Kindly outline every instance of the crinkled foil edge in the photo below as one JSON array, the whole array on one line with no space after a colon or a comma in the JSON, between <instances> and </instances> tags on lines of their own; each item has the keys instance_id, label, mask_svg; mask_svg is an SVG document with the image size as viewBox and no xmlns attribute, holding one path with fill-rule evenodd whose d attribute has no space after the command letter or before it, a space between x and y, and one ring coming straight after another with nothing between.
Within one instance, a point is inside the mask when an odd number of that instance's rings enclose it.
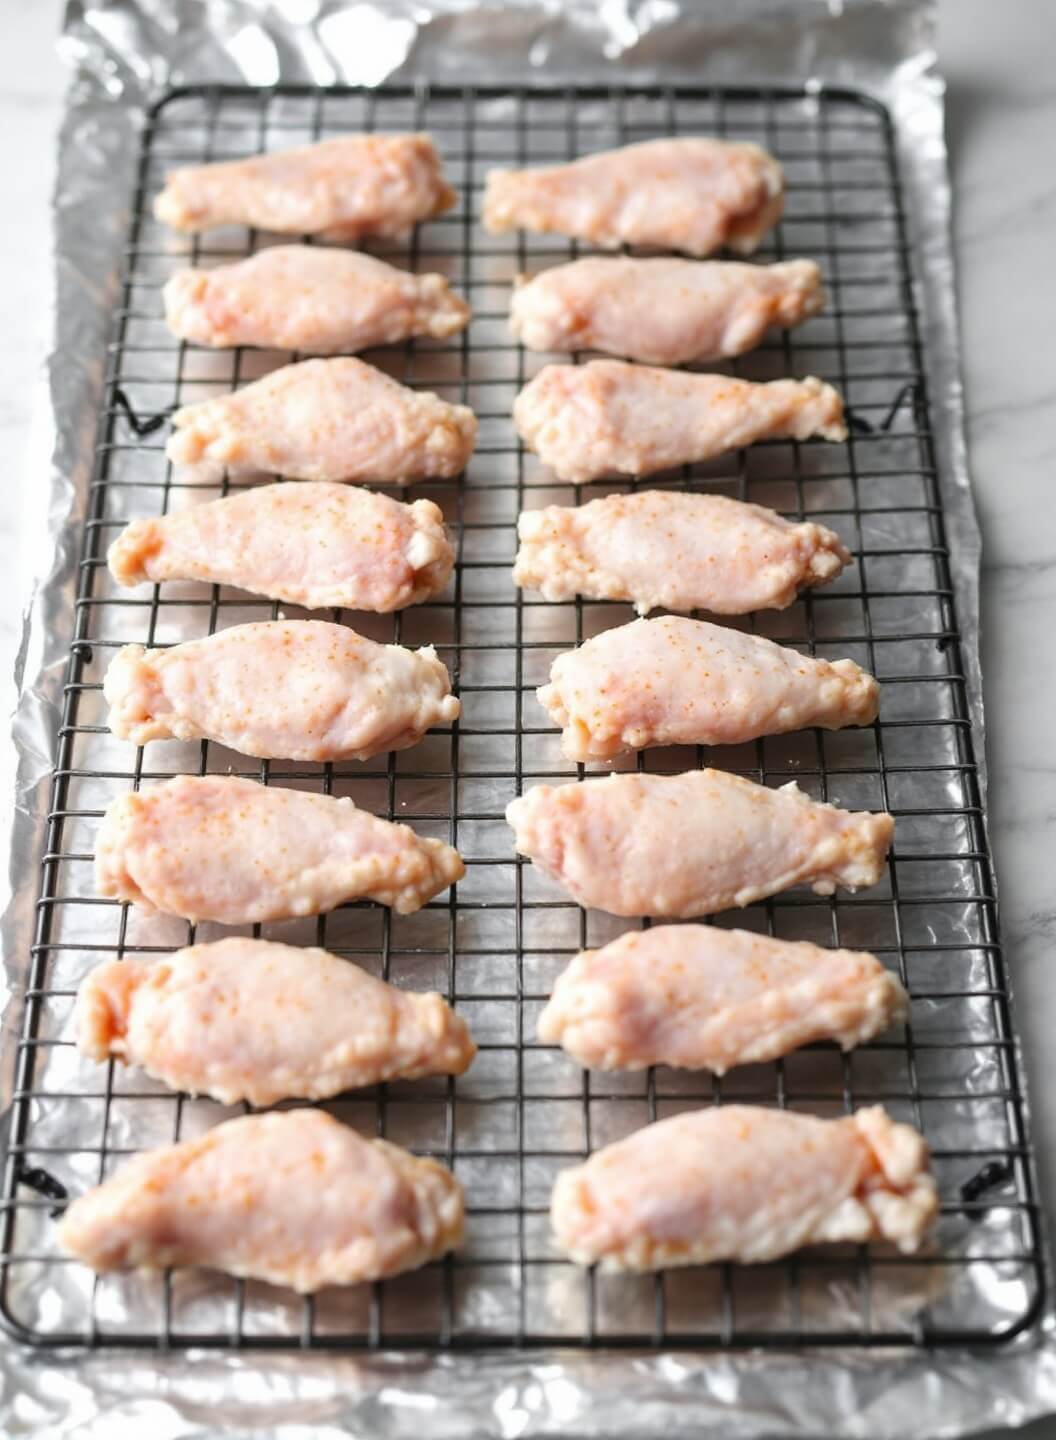
<instances>
[{"instance_id":1,"label":"crinkled foil edge","mask_svg":"<svg viewBox=\"0 0 1056 1440\"><path fill-rule=\"evenodd\" d=\"M74 69L61 132L54 206L54 334L46 384L51 445L47 474L28 477L46 496L23 543L35 547L37 582L24 625L22 699L13 724L19 755L3 943L9 1000L4 1011L3 1103L10 1104L13 1043L32 938L40 848L73 612L77 561L104 378L105 350L144 107L169 84L213 80L264 85L285 81L373 84L413 76L462 83L516 81L810 81L861 86L885 101L894 116L911 230L953 577L979 762L985 764L978 645L979 538L965 452L941 81L934 70L932 0L740 0L736 7L698 5L691 0L520 0L506 4L448 0L379 3L276 0L114 0L96 5L70 0L62 46ZM30 1351L9 1343L0 1353L0 1429L7 1435L204 1437L363 1437L372 1440L513 1437L779 1436L952 1437L992 1425L1017 1425L1056 1408L1056 1351L1051 1314L997 1352L618 1353L582 1352L369 1355Z\"/></svg>"}]
</instances>

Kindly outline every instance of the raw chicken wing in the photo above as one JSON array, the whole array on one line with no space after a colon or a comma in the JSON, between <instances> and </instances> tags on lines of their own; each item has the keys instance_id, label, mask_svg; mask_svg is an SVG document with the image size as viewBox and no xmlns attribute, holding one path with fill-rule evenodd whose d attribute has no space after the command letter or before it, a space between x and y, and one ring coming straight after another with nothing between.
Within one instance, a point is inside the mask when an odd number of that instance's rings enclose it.
<instances>
[{"instance_id":1,"label":"raw chicken wing","mask_svg":"<svg viewBox=\"0 0 1056 1440\"><path fill-rule=\"evenodd\" d=\"M381 1139L369 1141L321 1110L303 1109L235 1118L194 1139L149 1151L124 1164L113 1177L73 1202L59 1227L60 1243L74 1257L100 1272L137 1268L158 1270L173 1266L202 1266L311 1293L325 1286L359 1284L414 1269L458 1246L462 1241L464 1206L462 1187L448 1169Z\"/></svg>"},{"instance_id":2,"label":"raw chicken wing","mask_svg":"<svg viewBox=\"0 0 1056 1440\"><path fill-rule=\"evenodd\" d=\"M182 231L200 232L216 226L238 224L285 234L322 234L338 240L355 241L366 235L398 236L416 223L449 210L458 198L443 176L441 162L430 136L423 134L395 135L349 135L294 149L237 160L178 169L170 173L153 206L156 220Z\"/></svg>"},{"instance_id":3,"label":"raw chicken wing","mask_svg":"<svg viewBox=\"0 0 1056 1440\"><path fill-rule=\"evenodd\" d=\"M521 437L561 479L580 484L612 474L642 475L711 458L767 438L807 439L815 434L834 442L846 438L842 402L836 391L813 377L802 381L786 379L759 384L726 376L668 370L598 359L582 366L548 365L519 393L514 405L514 422Z\"/></svg>"},{"instance_id":4,"label":"raw chicken wing","mask_svg":"<svg viewBox=\"0 0 1056 1440\"><path fill-rule=\"evenodd\" d=\"M202 478L211 478L224 469L272 472L297 479L339 482L364 481L403 484L429 477L452 477L463 470L476 444L477 420L469 408L445 403L434 394L410 390L373 367L351 357L303 361L280 369L234 393L187 406L175 412L166 454L175 465L197 467Z\"/></svg>"},{"instance_id":5,"label":"raw chicken wing","mask_svg":"<svg viewBox=\"0 0 1056 1440\"><path fill-rule=\"evenodd\" d=\"M349 798L266 786L231 776L180 776L115 799L105 813L96 842L96 886L99 894L185 918L239 925L320 914L352 899L369 898L409 914L465 874L459 852L435 838L420 838L407 826L386 821L356 808Z\"/></svg>"},{"instance_id":6,"label":"raw chicken wing","mask_svg":"<svg viewBox=\"0 0 1056 1440\"><path fill-rule=\"evenodd\" d=\"M554 1186L551 1215L558 1246L582 1265L600 1262L602 1269L642 1271L723 1260L760 1264L820 1242L889 1241L905 1253L916 1252L939 1207L924 1137L908 1125L894 1123L879 1106L830 1121L799 1113L735 1105L680 1114L653 1124L595 1153L585 1164L560 1174Z\"/></svg>"},{"instance_id":7,"label":"raw chicken wing","mask_svg":"<svg viewBox=\"0 0 1056 1440\"><path fill-rule=\"evenodd\" d=\"M80 1054L100 1062L113 1058L138 1066L175 1089L207 1095L229 1106L243 1100L261 1108L289 1098L325 1099L353 1088L401 1078L464 1073L476 1051L465 1024L438 994L405 992L369 975L354 964L316 948L297 948L264 940L234 937L190 947L156 960L132 958L108 961L91 972L79 989L76 1019Z\"/></svg>"},{"instance_id":8,"label":"raw chicken wing","mask_svg":"<svg viewBox=\"0 0 1056 1440\"><path fill-rule=\"evenodd\" d=\"M675 775L627 773L554 787L538 785L510 803L505 814L515 833L515 849L564 886L580 905L619 915L688 919L744 905L806 882L819 894L832 894L838 885L852 891L878 883L895 826L890 815L846 812L811 800L792 782L775 791L725 772L707 769Z\"/></svg>"},{"instance_id":9,"label":"raw chicken wing","mask_svg":"<svg viewBox=\"0 0 1056 1440\"><path fill-rule=\"evenodd\" d=\"M585 1067L606 1070L638 1070L657 1065L708 1070L720 1076L733 1066L770 1061L813 1041L836 1040L845 1051L878 1035L908 1014L908 998L901 984L870 954L781 940L744 931L689 924L630 931L599 950L579 953L560 977L537 1025L541 1042L560 1045Z\"/></svg>"},{"instance_id":10,"label":"raw chicken wing","mask_svg":"<svg viewBox=\"0 0 1056 1440\"><path fill-rule=\"evenodd\" d=\"M246 259L210 270L188 269L177 272L163 289L167 326L181 339L216 348L247 346L295 350L309 354L330 355L398 342L412 336L447 337L465 328L470 314L468 306L450 292L447 280L439 274L410 274L363 253L313 246L277 246L260 251Z\"/></svg>"},{"instance_id":11,"label":"raw chicken wing","mask_svg":"<svg viewBox=\"0 0 1056 1440\"><path fill-rule=\"evenodd\" d=\"M459 701L451 695L449 674L431 646L415 652L397 645L381 645L344 626L320 621L268 621L243 625L166 649L149 651L140 645L123 646L111 663L103 683L112 734L141 746L154 739L214 740L250 756L308 761L360 760L416 744L433 725L451 722L460 714Z\"/></svg>"},{"instance_id":12,"label":"raw chicken wing","mask_svg":"<svg viewBox=\"0 0 1056 1440\"><path fill-rule=\"evenodd\" d=\"M588 348L657 365L673 365L738 356L755 347L771 326L794 327L819 312L825 304L818 267L813 261L801 260L767 266L730 262L702 262L673 258L588 257L546 271L532 278L518 277L511 304L511 329L525 346L535 351L573 351Z\"/></svg>"},{"instance_id":13,"label":"raw chicken wing","mask_svg":"<svg viewBox=\"0 0 1056 1440\"><path fill-rule=\"evenodd\" d=\"M878 683L849 658L832 662L807 656L762 637L683 617L668 616L651 620L641 619L604 632L553 660L550 682L536 693L553 722L563 729L563 754L579 762L609 759L629 751L670 744L734 745L762 736L813 726L831 730L875 721L879 702Z\"/></svg>"},{"instance_id":14,"label":"raw chicken wing","mask_svg":"<svg viewBox=\"0 0 1056 1440\"><path fill-rule=\"evenodd\" d=\"M551 506L519 515L519 546L513 576L516 585L540 590L548 601L565 601L580 595L590 598L633 602L641 614L658 607L673 610L703 609L719 614L742 614L761 609L783 609L792 603L802 587L828 584L850 561L850 553L832 531L814 522L791 523L770 510L723 497L668 491L644 491L634 494L613 494L576 507Z\"/></svg>"},{"instance_id":15,"label":"raw chicken wing","mask_svg":"<svg viewBox=\"0 0 1056 1440\"><path fill-rule=\"evenodd\" d=\"M704 257L724 246L741 253L751 253L783 213L783 175L776 161L757 145L691 137L653 140L585 157L567 164L523 170L494 170L487 175L482 216L484 228L494 234L517 229L577 237L605 249L625 244L654 246Z\"/></svg>"},{"instance_id":16,"label":"raw chicken wing","mask_svg":"<svg viewBox=\"0 0 1056 1440\"><path fill-rule=\"evenodd\" d=\"M111 574L120 585L133 586L146 581L196 580L229 585L309 609L343 608L386 613L426 600L444 589L454 566L454 550L445 532L441 510L431 500L419 499L408 505L366 489L322 482L287 482L260 486L175 513L132 521L111 545L107 557Z\"/></svg>"}]
</instances>

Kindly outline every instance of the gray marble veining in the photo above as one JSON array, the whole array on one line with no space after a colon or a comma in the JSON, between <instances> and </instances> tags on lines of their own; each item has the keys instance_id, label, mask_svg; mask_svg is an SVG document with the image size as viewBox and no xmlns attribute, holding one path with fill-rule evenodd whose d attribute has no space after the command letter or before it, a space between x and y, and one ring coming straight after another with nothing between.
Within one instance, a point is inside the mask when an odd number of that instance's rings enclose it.
<instances>
[{"instance_id":1,"label":"gray marble veining","mask_svg":"<svg viewBox=\"0 0 1056 1440\"><path fill-rule=\"evenodd\" d=\"M1051 719L1056 693L1053 652L1056 629L1056 498L1052 495L1056 454L1056 291L1048 281L1056 235L1056 173L1051 158L1056 126L1056 86L1045 58L1056 46L1056 9L1024 0L997 7L982 0L963 0L942 5L939 49L948 87L948 120L970 463L983 536L982 653L990 770L989 819L1001 898L1002 926L1031 1092L1034 1133L1052 1235L1056 1216L1056 1105L1049 1068L1056 1009L1056 895L1052 839L1056 822L1056 746ZM1056 1435L1056 1422L1044 1419L1020 1433L1038 1440Z\"/></svg>"}]
</instances>

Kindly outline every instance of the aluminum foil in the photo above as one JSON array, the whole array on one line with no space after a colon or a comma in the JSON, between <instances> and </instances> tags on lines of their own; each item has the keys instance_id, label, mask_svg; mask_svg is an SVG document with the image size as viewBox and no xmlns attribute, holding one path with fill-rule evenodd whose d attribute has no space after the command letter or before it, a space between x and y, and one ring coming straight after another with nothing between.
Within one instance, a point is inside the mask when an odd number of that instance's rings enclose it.
<instances>
[{"instance_id":1,"label":"aluminum foil","mask_svg":"<svg viewBox=\"0 0 1056 1440\"><path fill-rule=\"evenodd\" d=\"M684 0L472 4L470 0L241 0L114 0L94 5L71 0L62 44L74 70L61 137L55 204L55 332L47 386L53 448L45 502L26 541L40 557L24 642L24 690L14 729L21 757L14 813L10 901L3 932L9 1002L3 1021L8 1040L16 1023L31 940L41 836L69 637L75 568L104 378L105 348L145 109L168 85L213 80L260 86L284 82L373 84L416 76L462 83L515 81L828 82L864 87L884 101L893 113L921 293L930 390L958 612L979 754L983 753L977 642L979 542L964 451L940 80L934 70L931 5L922 0L743 0L736 6L707 6ZM599 1436L957 1435L993 1424L1017 1424L1056 1407L1056 1346L1049 1312L1003 1351L963 1352L604 1353L377 1354L29 1352L8 1344L0 1355L0 1430L9 1435L284 1436L444 1437ZM58 1112L50 1121L56 1140L73 1134L77 1118ZM11 1099L11 1043L5 1046L4 1103Z\"/></svg>"}]
</instances>

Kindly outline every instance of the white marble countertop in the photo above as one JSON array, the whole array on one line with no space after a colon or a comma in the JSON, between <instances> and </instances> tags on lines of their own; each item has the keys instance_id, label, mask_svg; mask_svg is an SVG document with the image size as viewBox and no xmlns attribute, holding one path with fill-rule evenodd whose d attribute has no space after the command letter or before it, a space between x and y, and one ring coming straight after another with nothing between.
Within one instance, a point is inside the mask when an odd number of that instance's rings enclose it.
<instances>
[{"instance_id":1,"label":"white marble countertop","mask_svg":"<svg viewBox=\"0 0 1056 1440\"><path fill-rule=\"evenodd\" d=\"M0 461L5 479L0 488L0 710L6 717L14 706L22 608L27 602L31 577L22 571L20 547L16 544L21 511L31 485L44 479L29 472L27 457L33 410L50 323L49 207L55 139L67 73L54 45L62 8L58 0L43 0L28 6L16 0L0 0L0 26L6 42L0 49L0 184L5 200L5 218L0 230L0 265L9 282L0 287ZM13 753L6 736L0 747L0 793L6 798L11 792Z\"/></svg>"},{"instance_id":2,"label":"white marble countertop","mask_svg":"<svg viewBox=\"0 0 1056 1440\"><path fill-rule=\"evenodd\" d=\"M1056 1102L1045 1071L1056 1015L1056 889L1050 837L1056 814L1056 763L1050 706L1056 707L1052 636L1056 635L1056 503L1049 497L1050 467L1056 454L1056 290L1048 283L1056 237L1056 197L1052 153L1056 125L1056 86L1050 60L1056 49L1056 7L1031 0L942 0L939 56L946 75L970 456L984 540L983 596L984 666L990 772L990 819L1002 900L1002 920L1032 1089L1035 1133L1047 1196L1056 1198ZM65 77L53 46L61 8L57 0L0 0L5 44L0 50L0 191L5 197L5 223L0 229L0 258L6 282L0 293L0 456L5 483L0 488L0 681L4 711L11 709L21 603L27 598L14 537L26 488L43 481L25 465L35 382L46 346L49 269L47 250L50 163ZM1018 1433L1038 1439L1056 1436L1056 1422L1043 1422Z\"/></svg>"}]
</instances>

